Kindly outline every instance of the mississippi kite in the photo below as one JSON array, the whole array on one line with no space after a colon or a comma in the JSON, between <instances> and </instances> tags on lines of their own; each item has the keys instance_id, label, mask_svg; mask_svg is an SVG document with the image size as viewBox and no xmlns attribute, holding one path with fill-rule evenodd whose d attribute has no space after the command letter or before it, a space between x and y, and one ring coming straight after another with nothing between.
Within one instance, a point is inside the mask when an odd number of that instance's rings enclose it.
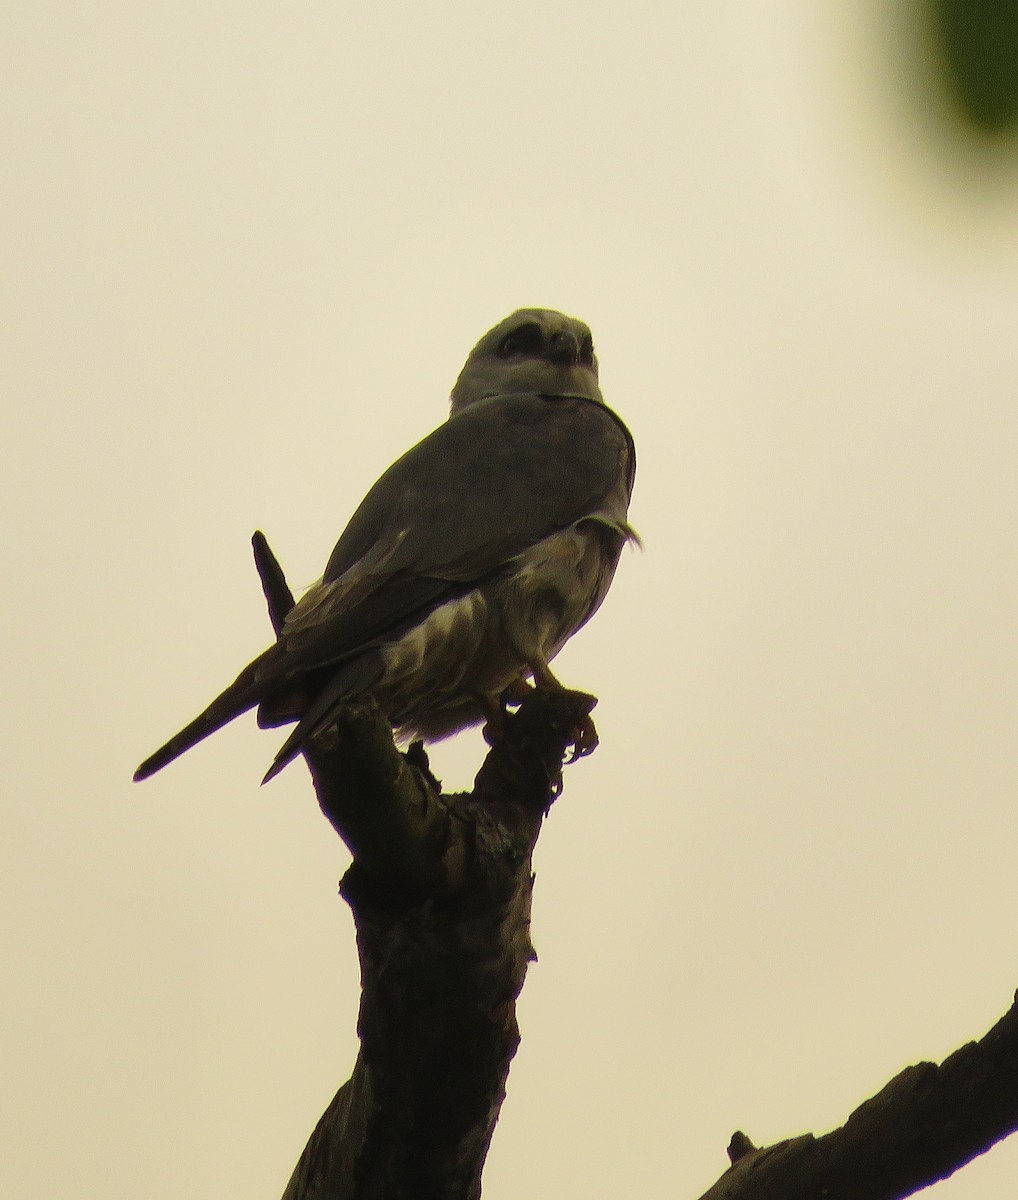
<instances>
[{"instance_id":1,"label":"mississippi kite","mask_svg":"<svg viewBox=\"0 0 1018 1200\"><path fill-rule=\"evenodd\" d=\"M602 604L625 542L636 538L626 519L635 473L635 451L629 431L603 401L590 331L582 322L550 310L522 309L489 330L471 352L453 389L449 419L390 466L361 502L333 551L321 581L313 585L287 614L275 644L254 660L210 706L138 768L134 779L144 779L238 715L256 706L261 727L297 722L265 777L270 778L287 765L348 697L371 694L402 738L438 739L486 718L497 725L506 697L519 698L531 678L537 687L560 688L548 662Z\"/></svg>"}]
</instances>

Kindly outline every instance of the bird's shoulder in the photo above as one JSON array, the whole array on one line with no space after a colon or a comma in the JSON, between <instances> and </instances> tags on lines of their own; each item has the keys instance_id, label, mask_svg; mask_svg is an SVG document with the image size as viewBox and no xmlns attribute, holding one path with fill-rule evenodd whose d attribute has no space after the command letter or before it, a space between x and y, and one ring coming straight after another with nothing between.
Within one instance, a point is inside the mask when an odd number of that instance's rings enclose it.
<instances>
[{"instance_id":1,"label":"bird's shoulder","mask_svg":"<svg viewBox=\"0 0 1018 1200\"><path fill-rule=\"evenodd\" d=\"M505 548L526 544L572 521L621 486L627 500L636 464L632 439L620 418L604 405L585 396L523 393L486 397L452 417L399 458L372 487L355 512L331 555L324 577L328 582L385 556L387 569L438 570L466 554L473 560L481 546Z\"/></svg>"},{"instance_id":2,"label":"bird's shoulder","mask_svg":"<svg viewBox=\"0 0 1018 1200\"><path fill-rule=\"evenodd\" d=\"M356 510L333 551L321 582L305 595L288 617L283 636L292 658L318 656L323 645L332 655L393 632L442 602L493 576L542 539L587 518L623 528L634 466L632 440L621 421L600 403L583 396L550 396L526 393L487 398L461 411L404 454L376 482Z\"/></svg>"}]
</instances>

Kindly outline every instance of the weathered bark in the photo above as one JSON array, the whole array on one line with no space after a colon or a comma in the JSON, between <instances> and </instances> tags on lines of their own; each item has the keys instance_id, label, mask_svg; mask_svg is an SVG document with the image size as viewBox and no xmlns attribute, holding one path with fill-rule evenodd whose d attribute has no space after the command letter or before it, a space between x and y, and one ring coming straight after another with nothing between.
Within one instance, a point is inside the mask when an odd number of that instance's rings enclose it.
<instances>
[{"instance_id":1,"label":"weathered bark","mask_svg":"<svg viewBox=\"0 0 1018 1200\"><path fill-rule=\"evenodd\" d=\"M593 699L582 695L533 693L509 722L505 738L489 753L471 794L442 796L418 756L397 753L387 723L371 701L351 703L307 753L321 807L355 856L340 888L354 914L361 968L360 1051L351 1078L340 1090L316 1128L286 1190L285 1200L365 1200L369 1198L469 1200L480 1195L480 1174L504 1094L509 1065L519 1041L514 1006L534 951L530 942L531 857L545 813L557 790L562 757L578 723L589 713Z\"/></svg>"},{"instance_id":2,"label":"weathered bark","mask_svg":"<svg viewBox=\"0 0 1018 1200\"><path fill-rule=\"evenodd\" d=\"M509 1066L519 1041L514 1006L534 951L530 940L531 860L543 818L560 789L563 758L588 719L595 699L582 693L534 691L506 721L503 735L489 752L470 793L443 796L419 745L404 755L396 750L388 723L371 700L350 702L305 751L321 808L351 852L353 861L340 886L355 918L361 972L360 1051L350 1080L342 1086L316 1127L286 1189L284 1200L472 1200L480 1195L480 1174L504 1095ZM262 534L252 540L272 623L277 632L294 599Z\"/></svg>"},{"instance_id":3,"label":"weathered bark","mask_svg":"<svg viewBox=\"0 0 1018 1200\"><path fill-rule=\"evenodd\" d=\"M757 1150L741 1132L734 1134L729 1152L734 1164L699 1200L869 1200L899 1200L945 1178L1018 1128L1018 995L1010 1011L979 1041L964 1045L939 1065L927 1062L908 1067L851 1114L845 1125L823 1136L805 1135Z\"/></svg>"}]
</instances>

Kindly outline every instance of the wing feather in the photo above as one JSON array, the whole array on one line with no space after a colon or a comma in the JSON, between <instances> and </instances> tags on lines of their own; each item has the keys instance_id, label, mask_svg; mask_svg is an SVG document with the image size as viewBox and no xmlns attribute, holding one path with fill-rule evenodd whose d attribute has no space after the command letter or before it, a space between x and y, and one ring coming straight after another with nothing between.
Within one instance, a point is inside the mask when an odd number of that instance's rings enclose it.
<instances>
[{"instance_id":1,"label":"wing feather","mask_svg":"<svg viewBox=\"0 0 1018 1200\"><path fill-rule=\"evenodd\" d=\"M531 545L587 516L623 521L635 470L633 442L621 420L603 405L584 397L523 394L487 398L465 409L411 449L381 476L357 509L331 555L322 582L308 592L290 612L281 631L287 672L339 661L373 643L399 635L439 605L490 578Z\"/></svg>"}]
</instances>

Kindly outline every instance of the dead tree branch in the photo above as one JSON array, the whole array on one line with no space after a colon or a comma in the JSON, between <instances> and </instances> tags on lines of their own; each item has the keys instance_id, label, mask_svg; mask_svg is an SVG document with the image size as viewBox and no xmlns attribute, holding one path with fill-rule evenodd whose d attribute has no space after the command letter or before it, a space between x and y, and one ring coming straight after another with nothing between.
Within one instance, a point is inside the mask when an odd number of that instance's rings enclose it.
<instances>
[{"instance_id":1,"label":"dead tree branch","mask_svg":"<svg viewBox=\"0 0 1018 1200\"><path fill-rule=\"evenodd\" d=\"M543 818L560 789L563 758L596 701L585 694L533 692L507 722L505 734L487 756L470 794L443 795L419 745L405 755L396 750L388 723L371 700L349 703L305 751L320 806L354 858L340 886L356 923L362 990L358 1024L361 1046L350 1080L342 1086L316 1127L286 1189L284 1200L472 1200L480 1195L480 1174L504 1095L509 1066L519 1041L514 1005L534 954L529 933L532 882L531 861ZM281 571L263 536L254 536L255 557L274 628L278 629L293 601Z\"/></svg>"},{"instance_id":2,"label":"dead tree branch","mask_svg":"<svg viewBox=\"0 0 1018 1200\"><path fill-rule=\"evenodd\" d=\"M908 1067L854 1111L843 1126L823 1136L805 1135L757 1150L742 1132L734 1134L729 1152L734 1164L699 1200L869 1200L899 1200L945 1178L1018 1128L1018 995L1012 1008L980 1041L965 1044L939 1065L927 1062Z\"/></svg>"},{"instance_id":3,"label":"dead tree branch","mask_svg":"<svg viewBox=\"0 0 1018 1200\"><path fill-rule=\"evenodd\" d=\"M305 751L321 808L354 857L340 887L355 918L361 970L360 1051L352 1073L317 1124L282 1200L478 1200L483 1164L505 1092L510 1062L519 1042L514 1006L534 952L530 940L531 860L544 816L560 790L563 757L596 702L590 695L534 691L507 723L506 735L488 755L470 794L444 795L419 745L398 753L388 723L371 700L349 703ZM1013 1007L982 1040L965 1045L940 1064L921 1063L906 1069L851 1115L844 1126L819 1138L809 1134L759 1149L738 1131L728 1147L732 1166L699 1200L900 1200L949 1175L1018 1127L1018 996ZM274 629L278 632L294 598L262 534L254 535L255 558Z\"/></svg>"}]
</instances>

